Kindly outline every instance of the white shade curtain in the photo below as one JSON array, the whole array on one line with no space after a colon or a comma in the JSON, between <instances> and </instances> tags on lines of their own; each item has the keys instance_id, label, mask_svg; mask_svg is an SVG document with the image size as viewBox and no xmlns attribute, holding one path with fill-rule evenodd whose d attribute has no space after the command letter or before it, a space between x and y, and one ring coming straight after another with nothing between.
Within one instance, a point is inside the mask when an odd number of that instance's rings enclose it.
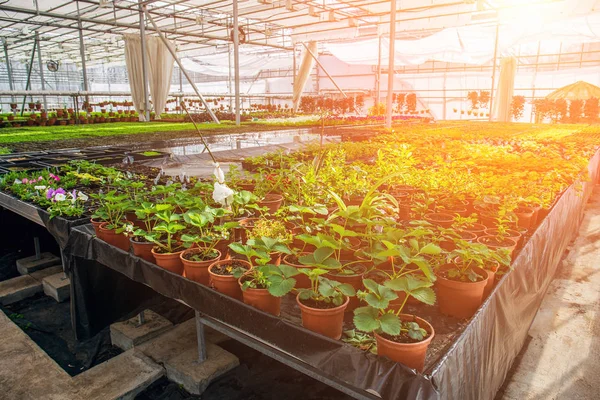
<instances>
[{"instance_id":1,"label":"white shade curtain","mask_svg":"<svg viewBox=\"0 0 600 400\"><path fill-rule=\"evenodd\" d=\"M316 41L310 41L307 46L310 51L305 51L302 60L296 79L294 83L293 92L293 106L295 111L297 111L299 106L301 97L305 86L310 76L310 73L315 63L315 61L310 52L316 56L318 56L318 50Z\"/></svg>"},{"instance_id":2,"label":"white shade curtain","mask_svg":"<svg viewBox=\"0 0 600 400\"><path fill-rule=\"evenodd\" d=\"M493 103L493 119L497 121L508 122L511 120L511 106L514 90L517 61L515 57L506 57L501 59L500 64L500 74L497 89Z\"/></svg>"},{"instance_id":3,"label":"white shade curtain","mask_svg":"<svg viewBox=\"0 0 600 400\"><path fill-rule=\"evenodd\" d=\"M153 109L157 119L160 119L160 115L164 110L170 89L172 73L174 64L174 59L161 39L155 36L146 36L146 46L148 53L148 76ZM144 120L144 109L145 105L144 96L144 84L142 70L143 61L142 57L140 36L135 34L129 34L123 36L125 43L125 56L126 64L134 106L140 117L141 122Z\"/></svg>"}]
</instances>

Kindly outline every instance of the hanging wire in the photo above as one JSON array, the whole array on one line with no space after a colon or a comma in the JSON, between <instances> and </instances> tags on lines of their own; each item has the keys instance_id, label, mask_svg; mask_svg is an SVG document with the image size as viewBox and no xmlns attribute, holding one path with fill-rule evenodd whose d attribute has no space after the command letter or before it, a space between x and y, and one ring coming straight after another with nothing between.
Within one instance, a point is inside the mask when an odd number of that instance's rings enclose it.
<instances>
[{"instance_id":1,"label":"hanging wire","mask_svg":"<svg viewBox=\"0 0 600 400\"><path fill-rule=\"evenodd\" d=\"M193 124L196 130L199 135L204 146L206 150L209 154L215 164L219 164L218 163L216 159L210 149L205 139L199 129L192 116L187 109L183 100L181 100L181 106L188 116Z\"/></svg>"}]
</instances>

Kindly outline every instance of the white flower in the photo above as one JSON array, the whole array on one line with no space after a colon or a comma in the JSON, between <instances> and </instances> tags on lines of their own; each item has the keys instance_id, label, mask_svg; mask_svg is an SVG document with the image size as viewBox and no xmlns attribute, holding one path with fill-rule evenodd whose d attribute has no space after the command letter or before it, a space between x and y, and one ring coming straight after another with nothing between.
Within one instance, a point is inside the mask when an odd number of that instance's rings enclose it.
<instances>
[{"instance_id":1,"label":"white flower","mask_svg":"<svg viewBox=\"0 0 600 400\"><path fill-rule=\"evenodd\" d=\"M66 200L66 195L61 193L59 193L55 195L54 198L55 201L62 201Z\"/></svg>"},{"instance_id":2,"label":"white flower","mask_svg":"<svg viewBox=\"0 0 600 400\"><path fill-rule=\"evenodd\" d=\"M34 189L37 190L42 190L46 189L46 186L42 185L38 186L34 186Z\"/></svg>"},{"instance_id":3,"label":"white flower","mask_svg":"<svg viewBox=\"0 0 600 400\"><path fill-rule=\"evenodd\" d=\"M22 184L22 181L18 179L15 179L14 183L15 185L18 184Z\"/></svg>"},{"instance_id":4,"label":"white flower","mask_svg":"<svg viewBox=\"0 0 600 400\"><path fill-rule=\"evenodd\" d=\"M77 197L78 199L83 201L84 202L88 200L89 198L88 196L83 193L84 192L79 191L77 195Z\"/></svg>"}]
</instances>

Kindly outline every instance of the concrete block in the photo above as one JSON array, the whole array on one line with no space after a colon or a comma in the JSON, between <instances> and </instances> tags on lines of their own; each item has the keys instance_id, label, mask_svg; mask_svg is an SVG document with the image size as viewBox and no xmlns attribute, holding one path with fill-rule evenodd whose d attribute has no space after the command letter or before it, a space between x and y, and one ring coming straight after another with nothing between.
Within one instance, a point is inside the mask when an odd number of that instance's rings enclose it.
<instances>
[{"instance_id":1,"label":"concrete block","mask_svg":"<svg viewBox=\"0 0 600 400\"><path fill-rule=\"evenodd\" d=\"M50 267L37 271L31 273L30 276L39 281L42 282L43 279L49 276L57 274L62 272L63 270L62 265L56 265L51 267Z\"/></svg>"},{"instance_id":2,"label":"concrete block","mask_svg":"<svg viewBox=\"0 0 600 400\"><path fill-rule=\"evenodd\" d=\"M35 255L21 259L16 261L17 269L21 275L27 275L39 270L58 264L61 264L61 259L58 257L48 252L44 252L46 253L41 253L41 258L38 260L36 260Z\"/></svg>"},{"instance_id":3,"label":"concrete block","mask_svg":"<svg viewBox=\"0 0 600 400\"><path fill-rule=\"evenodd\" d=\"M3 305L8 305L32 296L42 291L42 284L31 276L25 275L0 282L0 303Z\"/></svg>"},{"instance_id":4,"label":"concrete block","mask_svg":"<svg viewBox=\"0 0 600 400\"><path fill-rule=\"evenodd\" d=\"M48 296L54 298L58 302L62 302L70 298L70 281L63 272L59 272L59 273L45 277L42 281L43 289L44 293Z\"/></svg>"},{"instance_id":5,"label":"concrete block","mask_svg":"<svg viewBox=\"0 0 600 400\"><path fill-rule=\"evenodd\" d=\"M113 345L124 350L128 350L145 342L165 332L173 327L172 322L150 310L145 310L145 323L139 326L137 316L126 321L115 323L110 326L111 341Z\"/></svg>"},{"instance_id":6,"label":"concrete block","mask_svg":"<svg viewBox=\"0 0 600 400\"><path fill-rule=\"evenodd\" d=\"M183 385L185 389L194 394L201 394L214 379L239 365L239 361L237 357L207 340L207 351L208 359L202 363L198 363L198 346L196 332L195 319L190 319L156 338L136 347L136 351L141 351L156 362L165 366L168 379ZM208 339L209 334L207 330L206 334Z\"/></svg>"},{"instance_id":7,"label":"concrete block","mask_svg":"<svg viewBox=\"0 0 600 400\"><path fill-rule=\"evenodd\" d=\"M89 400L124 399L133 399L138 394L164 375L164 369L142 354L129 350L73 378L73 382L78 389L79 398Z\"/></svg>"},{"instance_id":8,"label":"concrete block","mask_svg":"<svg viewBox=\"0 0 600 400\"><path fill-rule=\"evenodd\" d=\"M188 392L198 395L204 392L210 383L215 379L239 365L239 359L234 355L230 353L218 346L207 342L206 348L208 358L203 362L199 364L198 359L197 346L193 351L191 348L186 351L181 352L176 356L171 358L164 363L168 379L182 385Z\"/></svg>"}]
</instances>

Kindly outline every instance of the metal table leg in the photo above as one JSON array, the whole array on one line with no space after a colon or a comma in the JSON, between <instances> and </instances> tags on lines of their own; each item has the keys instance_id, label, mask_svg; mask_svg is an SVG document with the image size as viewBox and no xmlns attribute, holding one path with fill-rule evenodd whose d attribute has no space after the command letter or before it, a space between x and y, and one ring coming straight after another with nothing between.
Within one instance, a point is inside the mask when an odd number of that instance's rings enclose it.
<instances>
[{"instance_id":1,"label":"metal table leg","mask_svg":"<svg viewBox=\"0 0 600 400\"><path fill-rule=\"evenodd\" d=\"M197 333L198 347L198 363L202 363L202 362L206 361L207 357L206 343L205 338L204 325L200 317L200 313L196 310L195 315Z\"/></svg>"}]
</instances>

